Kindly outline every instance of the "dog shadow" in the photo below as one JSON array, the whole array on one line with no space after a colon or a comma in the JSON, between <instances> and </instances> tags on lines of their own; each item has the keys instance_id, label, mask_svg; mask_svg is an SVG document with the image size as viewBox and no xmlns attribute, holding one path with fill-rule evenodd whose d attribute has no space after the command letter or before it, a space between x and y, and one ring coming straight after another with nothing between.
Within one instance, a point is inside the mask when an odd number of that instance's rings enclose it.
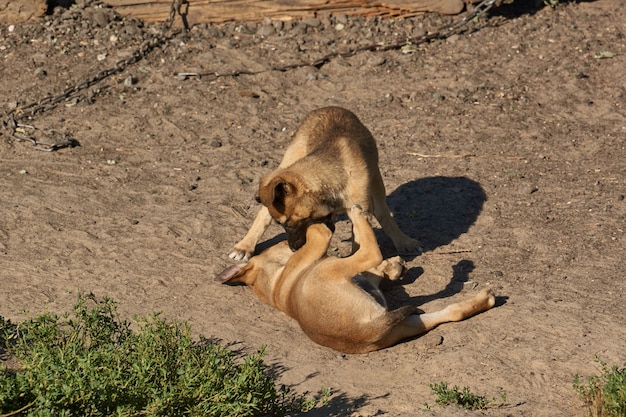
<instances>
[{"instance_id":1,"label":"dog shadow","mask_svg":"<svg viewBox=\"0 0 626 417\"><path fill-rule=\"evenodd\" d=\"M441 246L446 245L468 231L471 226L477 219L487 198L485 192L479 183L465 177L450 177L438 176L417 179L400 186L387 196L387 203L392 213L401 230L406 234L421 241L424 251L431 251ZM381 230L377 228L376 233L384 257L395 255L395 250L391 241Z\"/></svg>"},{"instance_id":2,"label":"dog shadow","mask_svg":"<svg viewBox=\"0 0 626 417\"><path fill-rule=\"evenodd\" d=\"M475 268L474 262L470 260L465 259L452 266L452 275L450 280L446 286L438 292L430 294L417 296L410 296L406 291L404 286L411 284L417 280L424 272L423 268L419 267L409 268L400 281L382 281L380 287L384 294L390 311L406 305L412 305L416 307L426 304L434 300L449 298L461 292L468 287L471 291L476 287L476 283L470 280L470 274ZM507 303L509 297L503 296L498 296L494 307L498 307Z\"/></svg>"}]
</instances>

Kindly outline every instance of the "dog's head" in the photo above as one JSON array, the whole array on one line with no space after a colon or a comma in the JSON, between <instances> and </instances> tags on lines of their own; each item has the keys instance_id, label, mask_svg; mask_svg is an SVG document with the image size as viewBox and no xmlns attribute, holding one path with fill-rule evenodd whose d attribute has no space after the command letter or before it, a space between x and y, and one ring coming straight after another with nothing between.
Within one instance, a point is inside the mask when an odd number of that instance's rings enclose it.
<instances>
[{"instance_id":1,"label":"dog's head","mask_svg":"<svg viewBox=\"0 0 626 417\"><path fill-rule=\"evenodd\" d=\"M273 306L272 298L273 290L276 281L279 277L286 263L293 254L284 240L253 257L246 263L242 263L231 266L227 268L215 278L215 281L226 284L244 284L252 288L258 297L263 301Z\"/></svg>"},{"instance_id":2,"label":"dog's head","mask_svg":"<svg viewBox=\"0 0 626 417\"><path fill-rule=\"evenodd\" d=\"M261 181L257 200L268 208L270 214L285 230L289 247L294 251L302 247L306 241L306 231L311 224L318 223L324 223L331 231L335 230L334 224L335 216L333 205L317 193L312 192L305 184L303 180L297 175L288 171L283 171L277 174L264 177Z\"/></svg>"}]
</instances>

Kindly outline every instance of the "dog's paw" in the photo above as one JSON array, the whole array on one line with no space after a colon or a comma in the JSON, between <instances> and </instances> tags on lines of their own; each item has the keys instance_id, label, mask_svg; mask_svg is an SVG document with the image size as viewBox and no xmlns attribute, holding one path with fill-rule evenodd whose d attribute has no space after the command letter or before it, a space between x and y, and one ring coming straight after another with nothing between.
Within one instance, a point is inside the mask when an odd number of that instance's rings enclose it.
<instances>
[{"instance_id":1,"label":"dog's paw","mask_svg":"<svg viewBox=\"0 0 626 417\"><path fill-rule=\"evenodd\" d=\"M423 252L423 248L421 244L418 240L406 237L402 242L398 242L395 246L399 254L404 255L419 255Z\"/></svg>"},{"instance_id":2,"label":"dog's paw","mask_svg":"<svg viewBox=\"0 0 626 417\"><path fill-rule=\"evenodd\" d=\"M398 280L403 276L406 271L406 267L404 263L398 255L397 257L391 258L384 261L383 262L384 267L382 271L386 278L392 281Z\"/></svg>"},{"instance_id":3,"label":"dog's paw","mask_svg":"<svg viewBox=\"0 0 626 417\"><path fill-rule=\"evenodd\" d=\"M492 290L493 289L488 288L484 288L478 293L477 297L482 300L484 304L486 309L493 308L491 307L495 306L496 300L495 295Z\"/></svg>"},{"instance_id":4,"label":"dog's paw","mask_svg":"<svg viewBox=\"0 0 626 417\"><path fill-rule=\"evenodd\" d=\"M234 247L231 251L228 256L232 259L236 261L247 261L252 257L253 253L253 251L248 250L237 247Z\"/></svg>"},{"instance_id":5,"label":"dog's paw","mask_svg":"<svg viewBox=\"0 0 626 417\"><path fill-rule=\"evenodd\" d=\"M370 215L369 211L364 210L362 206L356 204L351 207L349 214L348 212L350 218L350 216L362 216L369 219Z\"/></svg>"},{"instance_id":6,"label":"dog's paw","mask_svg":"<svg viewBox=\"0 0 626 417\"><path fill-rule=\"evenodd\" d=\"M360 205L356 204L351 207L351 212L356 214L364 212L363 211L363 209Z\"/></svg>"}]
</instances>

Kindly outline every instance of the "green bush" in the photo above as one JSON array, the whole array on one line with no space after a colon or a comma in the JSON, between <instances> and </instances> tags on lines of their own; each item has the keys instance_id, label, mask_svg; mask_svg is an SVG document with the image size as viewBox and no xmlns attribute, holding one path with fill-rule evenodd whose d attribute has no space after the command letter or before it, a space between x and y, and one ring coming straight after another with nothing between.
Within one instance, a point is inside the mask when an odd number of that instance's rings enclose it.
<instances>
[{"instance_id":1,"label":"green bush","mask_svg":"<svg viewBox=\"0 0 626 417\"><path fill-rule=\"evenodd\" d=\"M280 416L295 411L305 411L316 404L316 400L294 395L285 386L277 387L274 378L262 361L263 349L244 358L204 338L193 342L188 324L169 323L157 314L137 320L138 331L131 331L131 323L117 319L115 303L109 298L98 300L92 295L80 297L72 315L59 316L48 313L16 325L0 317L0 352L7 351L18 360L17 369L9 369L0 363L0 414L15 414L34 416Z\"/></svg>"},{"instance_id":2,"label":"green bush","mask_svg":"<svg viewBox=\"0 0 626 417\"><path fill-rule=\"evenodd\" d=\"M471 393L468 387L464 387L461 391L456 384L451 390L445 382L441 382L438 384L431 384L429 385L432 391L436 396L436 403L441 406L445 406L455 404L469 410L483 409L487 408L489 401L485 397L477 395Z\"/></svg>"},{"instance_id":3,"label":"green bush","mask_svg":"<svg viewBox=\"0 0 626 417\"><path fill-rule=\"evenodd\" d=\"M602 373L600 376L591 376L587 378L586 383L582 382L581 377L577 374L574 378L574 387L587 406L588 415L594 417L626 417L626 362L620 370L616 365L609 368L606 363L597 358L596 361L601 365Z\"/></svg>"}]
</instances>

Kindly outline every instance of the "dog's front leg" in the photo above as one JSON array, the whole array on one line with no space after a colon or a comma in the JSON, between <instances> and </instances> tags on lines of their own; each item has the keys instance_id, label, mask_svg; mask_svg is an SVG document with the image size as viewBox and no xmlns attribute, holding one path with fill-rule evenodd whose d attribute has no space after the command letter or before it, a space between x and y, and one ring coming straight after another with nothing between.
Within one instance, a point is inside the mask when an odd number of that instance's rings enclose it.
<instances>
[{"instance_id":1,"label":"dog's front leg","mask_svg":"<svg viewBox=\"0 0 626 417\"><path fill-rule=\"evenodd\" d=\"M266 206L262 206L248 232L242 240L234 246L229 255L230 258L237 261L246 261L251 258L255 250L256 245L261 238L263 234L270 224L272 219L272 218Z\"/></svg>"},{"instance_id":2,"label":"dog's front leg","mask_svg":"<svg viewBox=\"0 0 626 417\"><path fill-rule=\"evenodd\" d=\"M332 236L332 232L324 223L314 223L307 228L306 235L306 241L304 245L293 254L285 266L283 274L285 276L299 275L300 272L314 263L326 256Z\"/></svg>"},{"instance_id":3,"label":"dog's front leg","mask_svg":"<svg viewBox=\"0 0 626 417\"><path fill-rule=\"evenodd\" d=\"M377 242L372 228L361 207L355 205L347 213L353 225L353 244L356 250L351 256L345 259L351 259L351 264L358 265L359 270L354 273L362 272L378 266L382 263L383 258Z\"/></svg>"},{"instance_id":4,"label":"dog's front leg","mask_svg":"<svg viewBox=\"0 0 626 417\"><path fill-rule=\"evenodd\" d=\"M293 289L301 278L301 273L326 256L330 243L332 235L332 231L323 223L316 223L308 227L306 234L306 243L291 256L285 265L280 277L276 283L272 295L274 304L277 308L290 316L295 317L293 312L297 311L297 306L293 304L298 298L291 295Z\"/></svg>"}]
</instances>

